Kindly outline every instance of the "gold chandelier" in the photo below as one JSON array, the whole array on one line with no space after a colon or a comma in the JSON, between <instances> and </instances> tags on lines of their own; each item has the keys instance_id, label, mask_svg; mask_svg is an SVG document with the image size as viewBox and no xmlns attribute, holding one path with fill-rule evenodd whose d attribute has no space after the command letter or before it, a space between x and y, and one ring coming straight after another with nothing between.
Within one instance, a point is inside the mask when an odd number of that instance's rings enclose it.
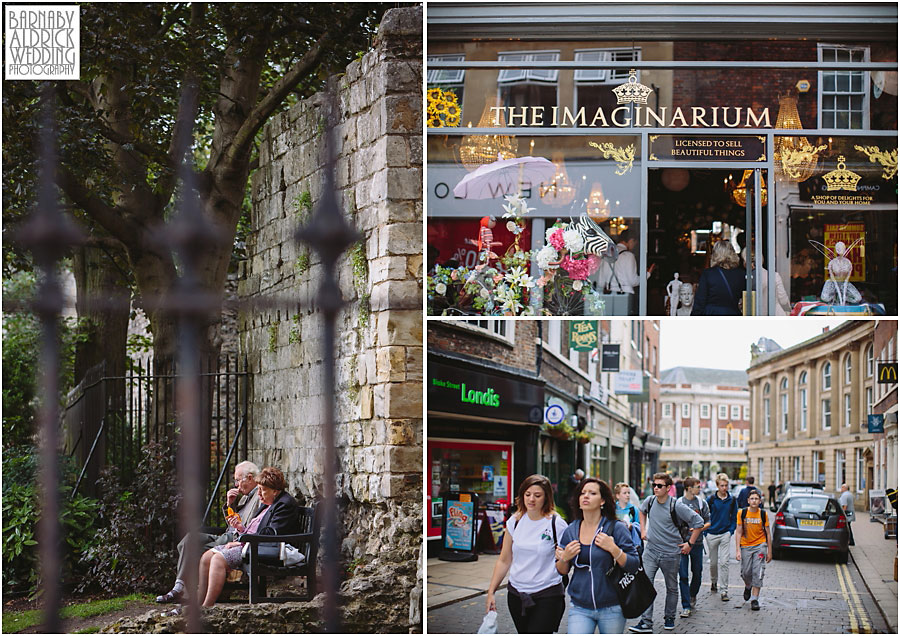
<instances>
[{"instance_id":1,"label":"gold chandelier","mask_svg":"<svg viewBox=\"0 0 900 636\"><path fill-rule=\"evenodd\" d=\"M826 148L825 145L813 147L805 137L797 136L780 137L776 135L774 143L774 154L776 175L788 181L801 182L809 178L814 174L818 160L818 153ZM775 128L798 130L803 128L797 107L797 98L790 93L779 97L779 108Z\"/></svg>"},{"instance_id":2,"label":"gold chandelier","mask_svg":"<svg viewBox=\"0 0 900 636\"><path fill-rule=\"evenodd\" d=\"M467 170L472 171L485 164L491 163L500 159L510 159L516 156L513 137L508 135L467 135L462 138L459 150L460 160ZM490 108L501 106L499 97L487 98L484 109L478 124L478 128L502 127L506 126L504 111L500 109L492 112ZM471 121L467 126L471 128Z\"/></svg>"},{"instance_id":3,"label":"gold chandelier","mask_svg":"<svg viewBox=\"0 0 900 636\"><path fill-rule=\"evenodd\" d=\"M552 161L555 167L555 173L550 183L546 186L540 186L539 193L542 200L545 204L556 207L560 207L568 205L574 200L576 188L571 184L566 170L562 153L557 152L552 154Z\"/></svg>"},{"instance_id":4,"label":"gold chandelier","mask_svg":"<svg viewBox=\"0 0 900 636\"><path fill-rule=\"evenodd\" d=\"M746 180L750 179L752 185L752 170L744 170L741 182L736 186L732 192L732 198L736 203L742 207L746 207L748 185ZM761 205L764 206L767 204L767 188L762 174L760 174Z\"/></svg>"},{"instance_id":5,"label":"gold chandelier","mask_svg":"<svg viewBox=\"0 0 900 636\"><path fill-rule=\"evenodd\" d=\"M609 201L606 199L599 182L593 182L591 190L587 202L586 211L588 216L598 224L609 218L610 214Z\"/></svg>"}]
</instances>

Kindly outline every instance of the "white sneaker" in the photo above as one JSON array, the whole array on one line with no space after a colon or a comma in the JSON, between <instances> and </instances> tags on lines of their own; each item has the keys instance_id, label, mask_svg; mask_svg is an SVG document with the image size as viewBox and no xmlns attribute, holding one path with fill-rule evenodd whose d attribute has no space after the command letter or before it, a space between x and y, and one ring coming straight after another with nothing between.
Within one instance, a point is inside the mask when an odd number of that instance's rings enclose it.
<instances>
[{"instance_id":1,"label":"white sneaker","mask_svg":"<svg viewBox=\"0 0 900 636\"><path fill-rule=\"evenodd\" d=\"M691 616L692 611L690 608L687 608L683 609L680 615L681 618L686 618Z\"/></svg>"}]
</instances>

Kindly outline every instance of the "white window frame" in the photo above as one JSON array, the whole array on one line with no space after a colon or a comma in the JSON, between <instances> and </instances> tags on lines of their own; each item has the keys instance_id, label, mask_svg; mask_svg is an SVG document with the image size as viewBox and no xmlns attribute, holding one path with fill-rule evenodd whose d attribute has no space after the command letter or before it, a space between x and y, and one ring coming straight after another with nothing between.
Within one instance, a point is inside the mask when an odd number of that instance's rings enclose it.
<instances>
[{"instance_id":1,"label":"white window frame","mask_svg":"<svg viewBox=\"0 0 900 636\"><path fill-rule=\"evenodd\" d=\"M574 59L578 62L641 61L641 48L604 48L574 49ZM629 70L623 69L576 69L574 75L574 82L577 90L577 85L584 85L621 84L629 79ZM639 70L636 78L640 81ZM576 98L576 109L578 103Z\"/></svg>"},{"instance_id":2,"label":"white window frame","mask_svg":"<svg viewBox=\"0 0 900 636\"><path fill-rule=\"evenodd\" d=\"M757 481L761 484L765 483L765 473L764 466L765 468L765 463L763 458L758 458L757 469Z\"/></svg>"},{"instance_id":3,"label":"white window frame","mask_svg":"<svg viewBox=\"0 0 900 636\"><path fill-rule=\"evenodd\" d=\"M463 320L447 321L442 324L485 335L510 345L515 345L515 321L504 320L500 319L467 319Z\"/></svg>"},{"instance_id":4,"label":"white window frame","mask_svg":"<svg viewBox=\"0 0 900 636\"><path fill-rule=\"evenodd\" d=\"M710 419L711 415L711 409L709 404L700 404L700 419Z\"/></svg>"},{"instance_id":5,"label":"white window frame","mask_svg":"<svg viewBox=\"0 0 900 636\"><path fill-rule=\"evenodd\" d=\"M872 387L867 387L865 391L866 399L866 415L872 414L872 412L874 401L874 391Z\"/></svg>"},{"instance_id":6,"label":"white window frame","mask_svg":"<svg viewBox=\"0 0 900 636\"><path fill-rule=\"evenodd\" d=\"M832 366L830 361L826 361L822 367L822 389L825 390L831 389L832 383Z\"/></svg>"},{"instance_id":7,"label":"white window frame","mask_svg":"<svg viewBox=\"0 0 900 636\"><path fill-rule=\"evenodd\" d=\"M682 419L691 419L691 404L686 402L681 404L681 415Z\"/></svg>"},{"instance_id":8,"label":"white window frame","mask_svg":"<svg viewBox=\"0 0 900 636\"><path fill-rule=\"evenodd\" d=\"M792 472L794 481L802 481L802 474L801 457L795 455L792 459Z\"/></svg>"},{"instance_id":9,"label":"white window frame","mask_svg":"<svg viewBox=\"0 0 900 636\"><path fill-rule=\"evenodd\" d=\"M764 412L764 435L769 435L771 430L771 416L770 399L765 397L763 406Z\"/></svg>"},{"instance_id":10,"label":"white window frame","mask_svg":"<svg viewBox=\"0 0 900 636\"><path fill-rule=\"evenodd\" d=\"M857 493L862 493L865 489L865 457L862 448L856 448L856 476L855 489Z\"/></svg>"},{"instance_id":11,"label":"white window frame","mask_svg":"<svg viewBox=\"0 0 900 636\"><path fill-rule=\"evenodd\" d=\"M818 71L817 96L817 127L821 129L825 127L823 123L823 115L826 110L833 111L823 107L823 96L863 96L861 128L852 128L852 116L850 125L845 128L838 125L836 116L834 125L827 128L835 128L859 130L867 130L870 126L870 100L869 96L870 86L870 77L868 71ZM820 63L825 61L824 51L829 50L842 51L850 51L851 59L854 52L862 52L862 59L858 61L862 64L870 62L870 47L849 46L835 44L819 43L817 47L817 59ZM861 91L837 91L837 79L842 76L849 76L862 73L861 82ZM825 93L825 74L833 74L835 78L835 90Z\"/></svg>"},{"instance_id":12,"label":"white window frame","mask_svg":"<svg viewBox=\"0 0 900 636\"><path fill-rule=\"evenodd\" d=\"M728 448L728 430L724 428L720 428L718 431L718 446L721 448Z\"/></svg>"},{"instance_id":13,"label":"white window frame","mask_svg":"<svg viewBox=\"0 0 900 636\"><path fill-rule=\"evenodd\" d=\"M869 378L873 377L874 373L874 348L873 344L869 344L866 348L865 353L865 359L866 377Z\"/></svg>"},{"instance_id":14,"label":"white window frame","mask_svg":"<svg viewBox=\"0 0 900 636\"><path fill-rule=\"evenodd\" d=\"M821 402L822 410L822 415L821 426L822 430L831 430L831 402L830 398L823 398Z\"/></svg>"},{"instance_id":15,"label":"white window frame","mask_svg":"<svg viewBox=\"0 0 900 636\"><path fill-rule=\"evenodd\" d=\"M849 386L852 381L852 361L851 356L848 352L844 359L844 379L845 385Z\"/></svg>"},{"instance_id":16,"label":"white window frame","mask_svg":"<svg viewBox=\"0 0 900 636\"><path fill-rule=\"evenodd\" d=\"M426 80L426 85L430 86L434 85L444 87L451 87L456 86L460 87L464 85L465 69L441 69L428 68ZM426 62L460 62L465 61L465 54L442 54L438 55L429 55Z\"/></svg>"},{"instance_id":17,"label":"white window frame","mask_svg":"<svg viewBox=\"0 0 900 636\"><path fill-rule=\"evenodd\" d=\"M782 470L782 463L780 457L776 457L774 460L774 477L776 485L783 483L781 478Z\"/></svg>"},{"instance_id":18,"label":"white window frame","mask_svg":"<svg viewBox=\"0 0 900 636\"><path fill-rule=\"evenodd\" d=\"M691 447L691 431L689 427L681 427L681 447Z\"/></svg>"},{"instance_id":19,"label":"white window frame","mask_svg":"<svg viewBox=\"0 0 900 636\"><path fill-rule=\"evenodd\" d=\"M846 477L846 454L844 449L835 449L835 485L834 490L838 491L843 483L845 483ZM842 472L844 473L842 477Z\"/></svg>"},{"instance_id":20,"label":"white window frame","mask_svg":"<svg viewBox=\"0 0 900 636\"><path fill-rule=\"evenodd\" d=\"M782 393L780 397L781 407L781 432L786 433L788 429L788 393Z\"/></svg>"},{"instance_id":21,"label":"white window frame","mask_svg":"<svg viewBox=\"0 0 900 636\"><path fill-rule=\"evenodd\" d=\"M558 69L501 69L498 74L497 83L498 87L534 83L546 85L558 85ZM545 50L541 51L518 51L498 52L497 57L497 62L558 62L560 57L560 50Z\"/></svg>"},{"instance_id":22,"label":"white window frame","mask_svg":"<svg viewBox=\"0 0 900 636\"><path fill-rule=\"evenodd\" d=\"M718 419L723 421L728 419L728 406L723 404L718 406Z\"/></svg>"},{"instance_id":23,"label":"white window frame","mask_svg":"<svg viewBox=\"0 0 900 636\"><path fill-rule=\"evenodd\" d=\"M741 438L744 432L743 429L732 428L730 432L730 448L738 448L741 441Z\"/></svg>"},{"instance_id":24,"label":"white window frame","mask_svg":"<svg viewBox=\"0 0 900 636\"><path fill-rule=\"evenodd\" d=\"M700 427L700 447L710 447L710 429L705 427Z\"/></svg>"},{"instance_id":25,"label":"white window frame","mask_svg":"<svg viewBox=\"0 0 900 636\"><path fill-rule=\"evenodd\" d=\"M800 408L800 431L806 431L808 427L808 390L805 388L801 388L799 392Z\"/></svg>"},{"instance_id":26,"label":"white window frame","mask_svg":"<svg viewBox=\"0 0 900 636\"><path fill-rule=\"evenodd\" d=\"M744 406L743 409L743 420L745 421L749 421L750 419L750 407L748 406Z\"/></svg>"},{"instance_id":27,"label":"white window frame","mask_svg":"<svg viewBox=\"0 0 900 636\"><path fill-rule=\"evenodd\" d=\"M663 403L663 409L662 416L665 418L671 418L672 416L672 403Z\"/></svg>"},{"instance_id":28,"label":"white window frame","mask_svg":"<svg viewBox=\"0 0 900 636\"><path fill-rule=\"evenodd\" d=\"M736 421L741 419L741 405L731 405L731 419Z\"/></svg>"},{"instance_id":29,"label":"white window frame","mask_svg":"<svg viewBox=\"0 0 900 636\"><path fill-rule=\"evenodd\" d=\"M850 393L844 393L844 427L850 427L852 420L852 401Z\"/></svg>"},{"instance_id":30,"label":"white window frame","mask_svg":"<svg viewBox=\"0 0 900 636\"><path fill-rule=\"evenodd\" d=\"M542 343L548 350L561 356L561 321L547 321L547 340Z\"/></svg>"}]
</instances>

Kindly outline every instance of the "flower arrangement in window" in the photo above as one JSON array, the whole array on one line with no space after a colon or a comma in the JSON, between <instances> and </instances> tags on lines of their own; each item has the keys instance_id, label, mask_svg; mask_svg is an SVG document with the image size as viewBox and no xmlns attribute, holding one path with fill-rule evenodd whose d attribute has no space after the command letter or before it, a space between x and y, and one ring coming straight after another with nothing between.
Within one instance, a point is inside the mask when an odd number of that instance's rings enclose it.
<instances>
[{"instance_id":1,"label":"flower arrangement in window","mask_svg":"<svg viewBox=\"0 0 900 636\"><path fill-rule=\"evenodd\" d=\"M546 244L535 255L536 263L543 273L535 284L544 289L544 314L561 315L597 314L602 313L603 303L588 280L601 264L601 257L594 252L606 250L609 245L597 245L593 222L585 216L579 222L567 224L558 222L546 230Z\"/></svg>"},{"instance_id":2,"label":"flower arrangement in window","mask_svg":"<svg viewBox=\"0 0 900 636\"><path fill-rule=\"evenodd\" d=\"M431 128L450 127L455 127L459 126L461 114L457 96L454 91L437 88L431 88L427 90L427 126Z\"/></svg>"}]
</instances>

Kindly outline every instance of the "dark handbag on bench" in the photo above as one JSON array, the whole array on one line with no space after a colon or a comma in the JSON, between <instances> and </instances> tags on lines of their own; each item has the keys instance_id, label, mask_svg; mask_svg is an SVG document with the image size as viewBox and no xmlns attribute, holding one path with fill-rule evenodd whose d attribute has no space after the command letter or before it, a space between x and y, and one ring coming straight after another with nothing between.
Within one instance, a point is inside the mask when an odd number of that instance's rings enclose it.
<instances>
[{"instance_id":1,"label":"dark handbag on bench","mask_svg":"<svg viewBox=\"0 0 900 636\"><path fill-rule=\"evenodd\" d=\"M257 545L257 553L261 564L279 566L283 565L281 558L281 544L277 542L261 543ZM263 535L275 535L273 528L266 527L258 534ZM249 563L250 558L249 549L244 551L242 562Z\"/></svg>"}]
</instances>

